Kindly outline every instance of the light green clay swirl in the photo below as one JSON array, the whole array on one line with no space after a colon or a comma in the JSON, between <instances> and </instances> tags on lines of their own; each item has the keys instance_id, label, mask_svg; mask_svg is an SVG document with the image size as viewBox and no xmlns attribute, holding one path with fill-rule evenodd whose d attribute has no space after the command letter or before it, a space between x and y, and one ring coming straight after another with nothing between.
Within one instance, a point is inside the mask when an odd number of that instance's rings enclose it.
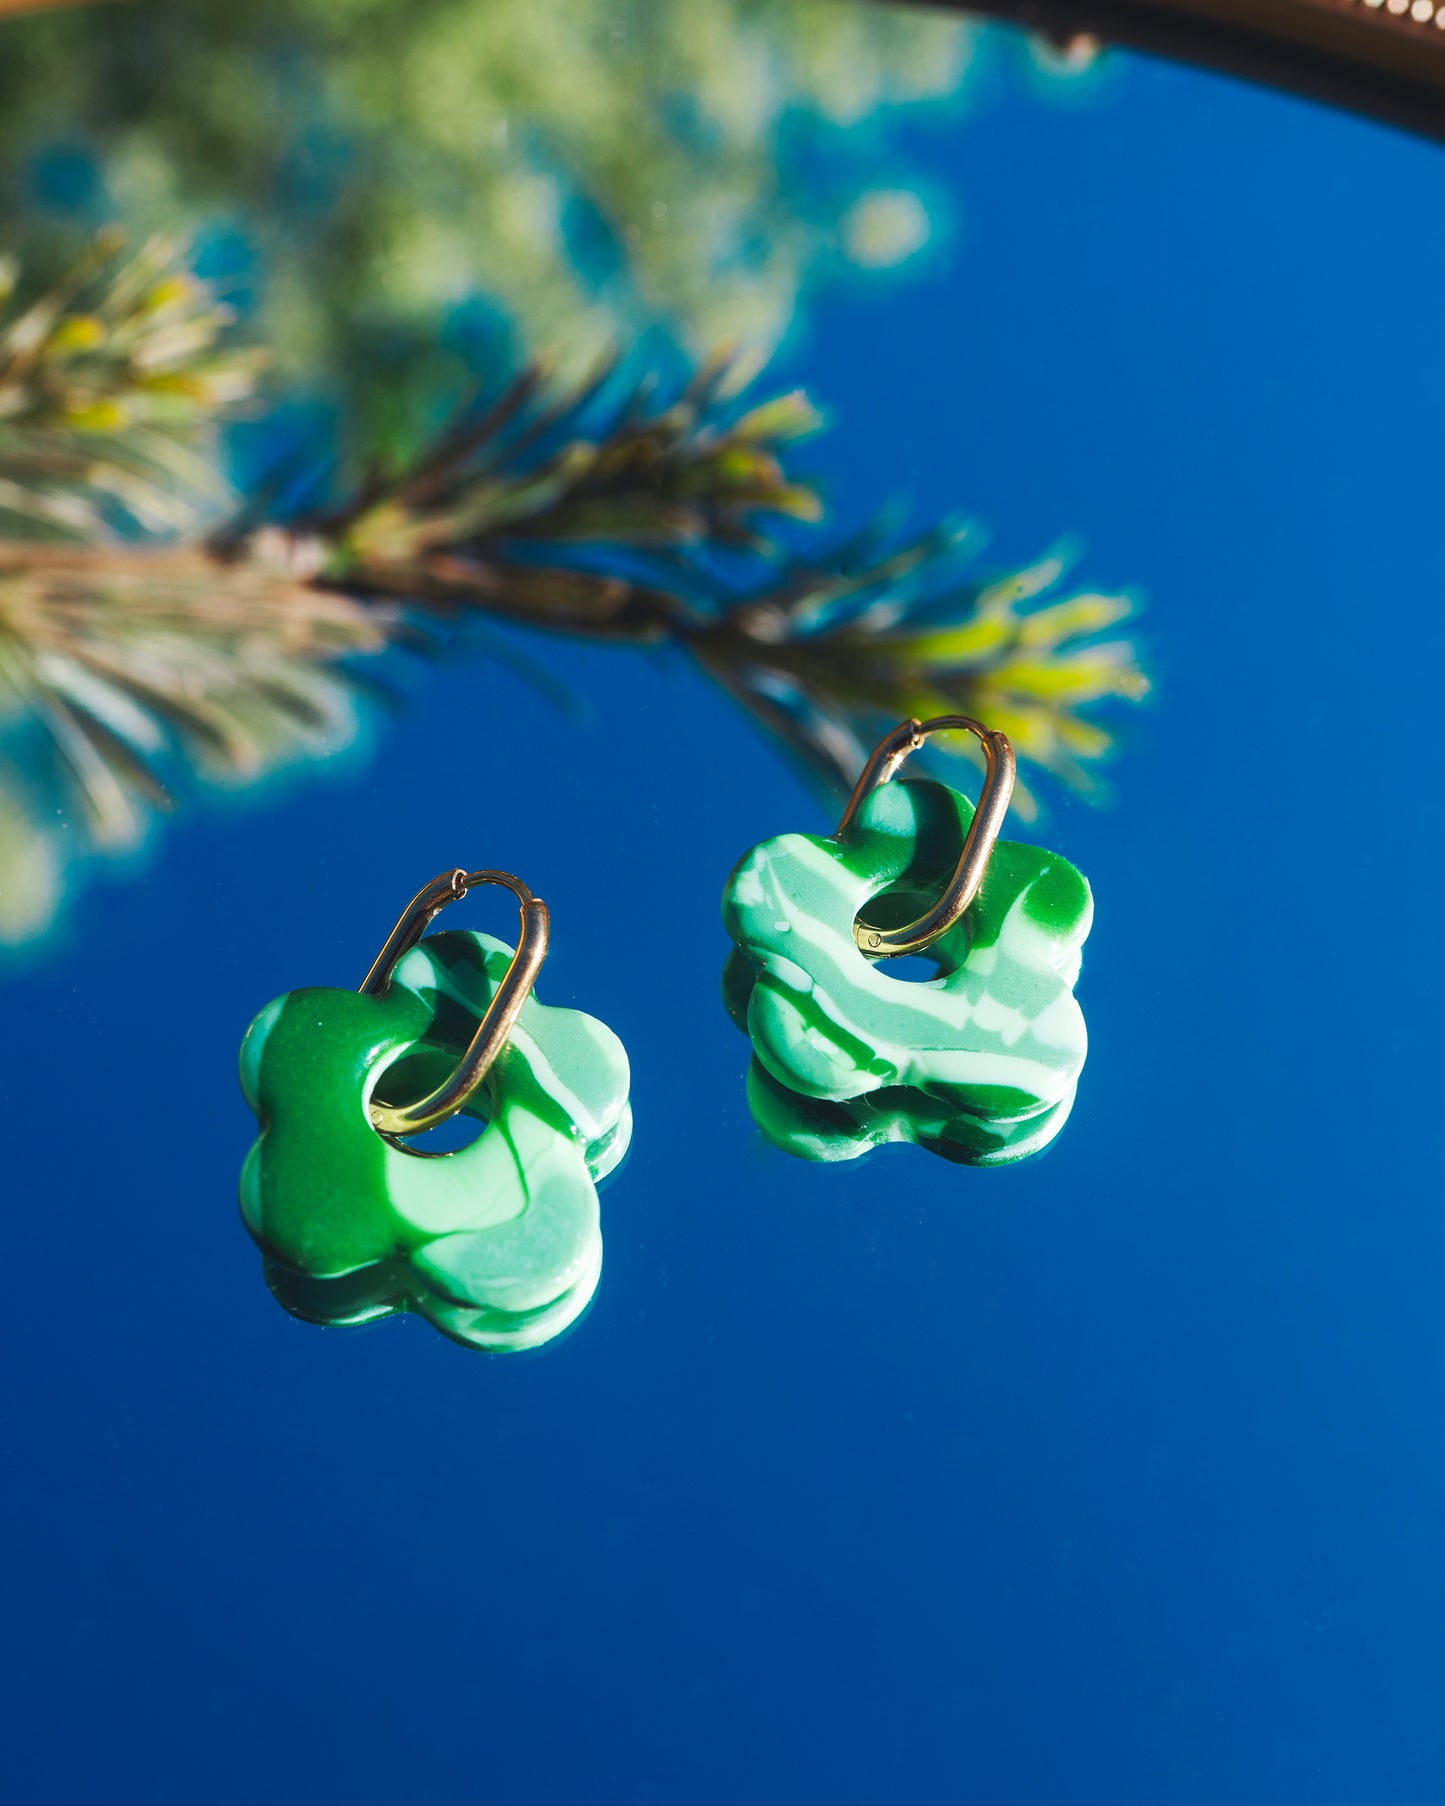
<instances>
[{"instance_id":1,"label":"light green clay swirl","mask_svg":"<svg viewBox=\"0 0 1445 1806\"><path fill-rule=\"evenodd\" d=\"M1068 1113L1087 1048L1084 1018L1072 993L1093 911L1088 884L1072 864L1041 849L1003 840L994 846L979 893L963 921L930 948L941 975L921 984L896 977L858 951L850 931L858 914L885 926L911 918L936 897L952 872L974 811L968 799L941 784L917 779L885 783L867 799L846 841L791 833L761 843L738 863L724 890L723 920L737 948L724 979L729 1010L751 1036L757 1063L748 1087L755 1117L770 1140L812 1160L850 1158L885 1141L912 1140L957 1160L992 1165L1034 1153L1056 1134Z\"/></svg>"},{"instance_id":2,"label":"light green clay swirl","mask_svg":"<svg viewBox=\"0 0 1445 1806\"><path fill-rule=\"evenodd\" d=\"M288 1308L319 1321L350 1323L398 1309L414 1309L459 1341L495 1350L537 1346L569 1325L589 1302L601 1271L601 1240L596 1185L625 1155L631 1132L628 1059L618 1037L591 1016L528 999L482 1090L466 1109L488 1125L469 1147L433 1159L406 1152L376 1134L366 1108L375 1092L397 1102L423 1094L453 1069L507 969L512 950L488 935L450 931L429 937L404 956L383 996L320 988L290 992L258 1014L241 1049L241 1087L263 1127L241 1175L242 1218L268 1258L268 1282Z\"/></svg>"}]
</instances>

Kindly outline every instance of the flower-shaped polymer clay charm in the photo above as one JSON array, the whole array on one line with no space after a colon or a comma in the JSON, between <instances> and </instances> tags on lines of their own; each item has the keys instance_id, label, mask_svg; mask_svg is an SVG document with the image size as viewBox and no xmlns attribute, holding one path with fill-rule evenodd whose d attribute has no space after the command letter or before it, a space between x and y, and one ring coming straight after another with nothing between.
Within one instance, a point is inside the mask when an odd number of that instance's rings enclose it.
<instances>
[{"instance_id":1,"label":"flower-shaped polymer clay charm","mask_svg":"<svg viewBox=\"0 0 1445 1806\"><path fill-rule=\"evenodd\" d=\"M513 950L484 933L452 932L431 936L400 956L377 994L316 987L287 993L256 1016L241 1050L241 1085L262 1126L241 1176L242 1219L267 1257L267 1281L286 1308L321 1322L355 1322L396 1310L414 1310L461 1343L497 1351L538 1346L566 1328L589 1303L601 1271L601 1241L596 1183L621 1162L631 1135L626 1051L611 1030L578 1010L544 1006L527 990L480 1087L460 1106L486 1124L478 1138L454 1153L424 1156L375 1126L380 1100L417 1096L458 1067L510 973Z\"/></svg>"},{"instance_id":2,"label":"flower-shaped polymer clay charm","mask_svg":"<svg viewBox=\"0 0 1445 1806\"><path fill-rule=\"evenodd\" d=\"M929 781L881 782L850 804L846 832L833 837L786 834L757 845L735 868L724 891L723 919L735 945L723 987L730 1012L751 1038L756 1058L747 1089L755 1120L774 1144L810 1159L849 1159L887 1141L910 1140L956 1161L987 1166L1021 1158L1047 1145L1067 1117L1086 1050L1085 1024L1073 991L1093 910L1088 884L1068 861L1029 845L995 840L965 912L926 943L939 976L919 983L890 975L887 958L869 958L863 946L908 935L891 927L946 891L970 840L974 806L950 787ZM854 928L865 914L883 933Z\"/></svg>"}]
</instances>

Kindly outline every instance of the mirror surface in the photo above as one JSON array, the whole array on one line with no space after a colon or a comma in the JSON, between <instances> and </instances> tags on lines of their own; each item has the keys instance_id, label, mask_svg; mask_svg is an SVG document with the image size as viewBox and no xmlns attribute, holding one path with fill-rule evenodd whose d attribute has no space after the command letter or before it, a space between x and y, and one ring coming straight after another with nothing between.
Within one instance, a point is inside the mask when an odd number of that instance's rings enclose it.
<instances>
[{"instance_id":1,"label":"mirror surface","mask_svg":"<svg viewBox=\"0 0 1445 1806\"><path fill-rule=\"evenodd\" d=\"M161 4L127 3L0 19L0 236L14 266L0 451L4 1104L11 1131L4 1423L12 1672L7 1763L18 1800L836 1801L1429 1803L1445 1786L1440 1134L1430 1086L1445 999L1430 926L1441 784L1440 308L1439 148L1308 104L1123 52L1086 62L950 16L816 4ZM234 1204L254 1125L233 1076L245 1025L296 986L355 987L410 894L457 862L517 872L552 909L541 1000L591 1012L627 1045L636 1136L601 1198L605 1263L594 1303L567 1335L532 1353L491 1359L411 1316L322 1330L279 1308ZM1091 1045L1071 1120L1037 1160L979 1171L907 1146L819 1165L767 1145L743 1096L748 1046L722 1009L719 895L734 861L769 835L829 832L864 749L901 715L977 711L1014 735L1024 793L1005 831L1077 864L1096 897L1078 990ZM512 942L514 907L493 890L447 913ZM657 454L691 374L725 352L713 391ZM529 364L539 375L504 423L485 412ZM943 752L930 769L975 796L977 768ZM13 323L45 294L44 357ZM563 418L528 447L514 436L551 401ZM461 412L482 451L443 436Z\"/></svg>"}]
</instances>

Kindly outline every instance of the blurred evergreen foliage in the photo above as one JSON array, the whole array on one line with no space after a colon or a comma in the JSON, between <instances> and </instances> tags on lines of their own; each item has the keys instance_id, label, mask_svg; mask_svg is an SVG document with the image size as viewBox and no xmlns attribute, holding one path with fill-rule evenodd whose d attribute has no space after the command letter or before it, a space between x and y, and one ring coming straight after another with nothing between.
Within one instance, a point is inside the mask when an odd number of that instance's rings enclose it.
<instances>
[{"instance_id":1,"label":"blurred evergreen foliage","mask_svg":"<svg viewBox=\"0 0 1445 1806\"><path fill-rule=\"evenodd\" d=\"M202 266L259 309L258 331L288 375L370 410L368 432L408 437L427 398L454 392L475 346L515 322L518 359L542 354L575 376L607 347L661 327L693 358L726 341L769 349L783 336L807 282L832 270L892 268L928 239L929 209L899 173L888 122L924 102L956 105L973 49L972 27L939 13L841 0L405 0L127 0L7 20L0 64L0 197L9 220L27 224L27 256L55 272L76 254L76 234L116 220L136 234L200 232Z\"/></svg>"}]
</instances>

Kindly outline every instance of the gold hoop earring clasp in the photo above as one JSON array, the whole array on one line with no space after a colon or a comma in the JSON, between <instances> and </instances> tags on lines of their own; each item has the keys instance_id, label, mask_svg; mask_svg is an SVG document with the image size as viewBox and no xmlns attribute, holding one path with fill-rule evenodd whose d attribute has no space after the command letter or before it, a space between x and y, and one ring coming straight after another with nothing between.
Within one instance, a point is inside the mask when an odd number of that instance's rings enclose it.
<instances>
[{"instance_id":1,"label":"gold hoop earring clasp","mask_svg":"<svg viewBox=\"0 0 1445 1806\"><path fill-rule=\"evenodd\" d=\"M960 920L976 895L1009 806L1016 775L1015 755L1006 735L964 715L943 715L924 721L913 718L894 729L873 749L832 838L844 837L868 795L893 777L908 755L922 747L928 734L956 728L976 735L984 749L986 767L983 787L956 869L938 901L913 923L894 929L878 929L859 920L853 923L854 942L866 956L882 959L917 952L932 944Z\"/></svg>"},{"instance_id":2,"label":"gold hoop earring clasp","mask_svg":"<svg viewBox=\"0 0 1445 1806\"><path fill-rule=\"evenodd\" d=\"M435 915L477 885L496 884L511 890L520 904L520 930L517 948L472 1040L452 1077L416 1103L400 1107L373 1101L370 1106L371 1123L380 1133L393 1137L419 1133L442 1122L462 1108L480 1086L506 1042L546 956L550 924L548 908L514 875L498 870L465 871L459 867L432 880L410 901L358 989L366 996L384 991L400 958L418 943Z\"/></svg>"}]
</instances>

